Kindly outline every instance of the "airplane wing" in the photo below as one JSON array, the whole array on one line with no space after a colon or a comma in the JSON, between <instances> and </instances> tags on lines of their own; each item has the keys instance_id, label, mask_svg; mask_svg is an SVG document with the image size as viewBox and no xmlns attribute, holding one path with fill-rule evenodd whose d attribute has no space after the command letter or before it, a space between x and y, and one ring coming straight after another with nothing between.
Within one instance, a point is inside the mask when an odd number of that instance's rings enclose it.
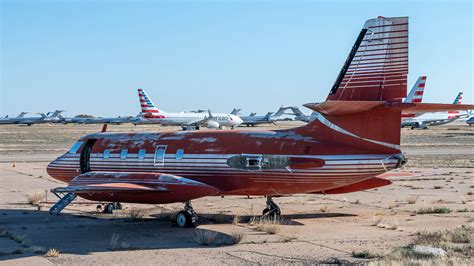
<instances>
[{"instance_id":1,"label":"airplane wing","mask_svg":"<svg viewBox=\"0 0 474 266\"><path fill-rule=\"evenodd\" d=\"M159 199L159 202L183 202L201 197L214 195L219 193L219 189L204 183L182 177L163 173L133 172L90 172L79 175L72 180L68 186L52 189L52 192L59 193L75 193L87 199L88 195L100 193L122 193L126 194L133 193L132 201L140 202L140 194L146 195L153 194L153 198Z\"/></svg>"},{"instance_id":2,"label":"airplane wing","mask_svg":"<svg viewBox=\"0 0 474 266\"><path fill-rule=\"evenodd\" d=\"M189 123L183 124L185 126L196 126L207 125L208 122L214 118L210 110L208 110L208 115L206 116L202 119L194 121Z\"/></svg>"},{"instance_id":3,"label":"airplane wing","mask_svg":"<svg viewBox=\"0 0 474 266\"><path fill-rule=\"evenodd\" d=\"M159 191L167 191L163 188L158 189L146 186L129 183L99 183L101 184L80 185L64 187L61 187L53 189L53 192L60 193L67 193L71 192L78 193L90 193L113 192L134 192Z\"/></svg>"}]
</instances>

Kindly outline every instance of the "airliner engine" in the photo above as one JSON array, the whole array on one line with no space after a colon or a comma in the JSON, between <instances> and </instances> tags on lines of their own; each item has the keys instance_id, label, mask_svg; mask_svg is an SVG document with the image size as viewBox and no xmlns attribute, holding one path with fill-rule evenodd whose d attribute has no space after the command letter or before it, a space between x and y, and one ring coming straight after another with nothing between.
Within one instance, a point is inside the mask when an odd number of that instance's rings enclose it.
<instances>
[{"instance_id":1,"label":"airliner engine","mask_svg":"<svg viewBox=\"0 0 474 266\"><path fill-rule=\"evenodd\" d=\"M215 121L211 120L212 121L208 121L207 124L207 128L209 128L214 129L219 128L219 123Z\"/></svg>"}]
</instances>

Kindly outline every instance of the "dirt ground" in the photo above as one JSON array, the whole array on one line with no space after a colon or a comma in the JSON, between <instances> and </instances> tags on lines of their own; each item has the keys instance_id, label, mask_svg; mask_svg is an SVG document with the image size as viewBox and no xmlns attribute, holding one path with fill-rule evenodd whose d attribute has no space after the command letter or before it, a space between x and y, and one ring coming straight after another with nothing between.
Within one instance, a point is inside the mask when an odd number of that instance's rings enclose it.
<instances>
[{"instance_id":1,"label":"dirt ground","mask_svg":"<svg viewBox=\"0 0 474 266\"><path fill-rule=\"evenodd\" d=\"M60 216L49 216L48 209L57 199L50 193L50 189L64 184L48 177L45 168L56 156L63 154L79 136L101 130L101 125L34 125L30 127L11 125L0 126L0 264L89 264L276 264L297 264L347 262L369 262L370 259L354 257L352 253L366 251L379 255L390 254L395 248L409 244L417 232L452 229L473 221L474 217L474 127L459 123L422 130L402 129L402 146L410 161L405 168L395 172L392 185L378 189L341 195L297 195L275 199L283 212L281 224L273 225L251 223L264 209L264 197L210 197L192 201L200 217L199 229L179 229L169 225L169 216L182 208L182 204L152 205L124 204L124 210L108 215L96 211L97 203L79 199L67 207ZM154 131L175 129L156 126L123 126L109 126L109 131ZM418 213L430 208L450 210L449 213ZM46 257L46 252L53 248L60 252L59 257ZM278 123L277 128L293 127L296 123ZM28 200L40 202L31 205ZM211 245L203 245L206 239ZM465 257L468 263L473 258ZM233 243L241 237L240 243ZM273 125L262 128L272 129Z\"/></svg>"}]
</instances>

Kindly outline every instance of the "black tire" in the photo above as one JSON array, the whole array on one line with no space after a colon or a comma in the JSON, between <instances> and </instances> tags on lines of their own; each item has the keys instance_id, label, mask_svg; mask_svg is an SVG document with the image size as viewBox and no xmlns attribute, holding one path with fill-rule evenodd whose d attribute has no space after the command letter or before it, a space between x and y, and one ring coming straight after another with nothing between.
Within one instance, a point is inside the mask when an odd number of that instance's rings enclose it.
<instances>
[{"instance_id":1,"label":"black tire","mask_svg":"<svg viewBox=\"0 0 474 266\"><path fill-rule=\"evenodd\" d=\"M114 204L110 203L111 204L106 204L104 208L104 213L108 214L112 214L114 209Z\"/></svg>"},{"instance_id":2,"label":"black tire","mask_svg":"<svg viewBox=\"0 0 474 266\"><path fill-rule=\"evenodd\" d=\"M191 214L187 211L181 211L176 215L174 223L177 227L184 228L190 228L195 226L195 223L193 222L193 218Z\"/></svg>"}]
</instances>

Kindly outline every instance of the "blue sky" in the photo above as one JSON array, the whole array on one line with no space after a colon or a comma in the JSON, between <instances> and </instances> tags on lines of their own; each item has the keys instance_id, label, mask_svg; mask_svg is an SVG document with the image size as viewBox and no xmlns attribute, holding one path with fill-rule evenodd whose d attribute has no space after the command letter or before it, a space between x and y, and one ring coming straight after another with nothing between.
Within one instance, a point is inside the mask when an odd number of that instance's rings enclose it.
<instances>
[{"instance_id":1,"label":"blue sky","mask_svg":"<svg viewBox=\"0 0 474 266\"><path fill-rule=\"evenodd\" d=\"M1 66L0 115L15 115L21 111L45 112L57 109L67 110L67 115L86 113L104 116L135 114L139 112L136 88L144 88L161 110L178 111L208 108L216 112L230 112L234 106L242 108L244 113L274 111L281 105L297 105L325 99L365 20L378 16L410 16L410 51L409 89L419 75L428 75L424 102L452 102L459 90L465 91L464 101L474 103L473 80L473 1L186 1L16 1L2 0L1 5Z\"/></svg>"}]
</instances>

